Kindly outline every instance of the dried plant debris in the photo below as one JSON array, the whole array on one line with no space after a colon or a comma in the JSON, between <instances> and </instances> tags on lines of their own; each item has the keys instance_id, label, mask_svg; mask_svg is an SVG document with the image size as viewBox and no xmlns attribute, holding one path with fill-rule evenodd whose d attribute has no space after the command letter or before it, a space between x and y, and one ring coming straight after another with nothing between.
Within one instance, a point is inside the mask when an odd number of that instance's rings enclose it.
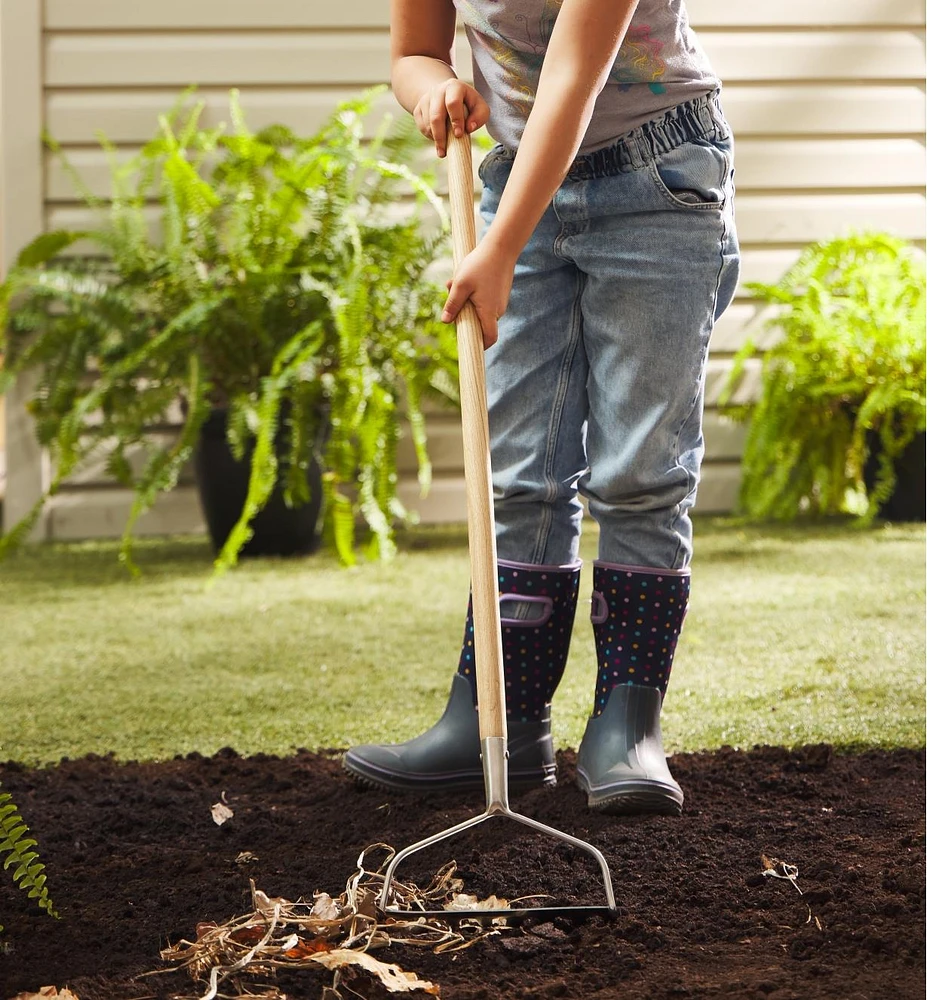
<instances>
[{"instance_id":1,"label":"dried plant debris","mask_svg":"<svg viewBox=\"0 0 927 1000\"><path fill-rule=\"evenodd\" d=\"M760 856L764 867L762 874L764 876L789 880L800 896L803 894L801 888L797 885L798 871L798 867L775 858L771 858L762 853Z\"/></svg>"},{"instance_id":2,"label":"dried plant debris","mask_svg":"<svg viewBox=\"0 0 927 1000\"><path fill-rule=\"evenodd\" d=\"M78 996L66 988L60 990L53 986L46 986L34 993L21 993L10 1000L78 1000Z\"/></svg>"},{"instance_id":3,"label":"dried plant debris","mask_svg":"<svg viewBox=\"0 0 927 1000\"><path fill-rule=\"evenodd\" d=\"M268 1000L285 1000L284 994L263 982L258 986L254 977L273 978L276 970L324 967L334 972L333 984L325 989L326 999L337 1000L344 970L360 970L376 977L391 994L419 991L439 997L440 987L394 965L377 960L370 952L393 944L426 947L437 953L460 950L506 928L506 918L496 916L488 927L479 918L446 920L421 914L423 910L508 909L508 901L495 897L483 902L463 892L463 881L456 876L456 862L443 866L424 889L408 882L391 881L389 909L407 912L409 917L391 915L385 919L377 912L377 899L383 885L385 869L396 852L386 844L376 844L363 850L343 893L337 899L318 891L311 902L266 896L251 880L253 911L222 924L200 923L193 941L183 940L161 952L163 960L177 964L173 971L185 969L196 982L205 985L205 991L185 1000L241 999L259 996Z\"/></svg>"},{"instance_id":4,"label":"dried plant debris","mask_svg":"<svg viewBox=\"0 0 927 1000\"><path fill-rule=\"evenodd\" d=\"M212 819L218 826L222 825L234 816L233 810L227 805L226 794L223 790L221 794L221 801L213 804L211 808Z\"/></svg>"}]
</instances>

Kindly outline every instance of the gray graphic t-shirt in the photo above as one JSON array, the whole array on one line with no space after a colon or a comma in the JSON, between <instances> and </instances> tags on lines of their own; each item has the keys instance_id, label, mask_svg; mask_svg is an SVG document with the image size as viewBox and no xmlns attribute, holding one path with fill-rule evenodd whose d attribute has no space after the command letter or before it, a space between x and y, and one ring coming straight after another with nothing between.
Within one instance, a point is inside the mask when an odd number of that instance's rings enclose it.
<instances>
[{"instance_id":1,"label":"gray graphic t-shirt","mask_svg":"<svg viewBox=\"0 0 927 1000\"><path fill-rule=\"evenodd\" d=\"M597 100L594 113L580 150L584 154L613 143L617 138L683 102L716 89L720 84L688 23L684 0L641 0L607 82ZM563 0L454 0L460 20L464 23L473 53L474 84L492 109L487 131L501 144L516 150L532 106L546 49Z\"/></svg>"}]
</instances>

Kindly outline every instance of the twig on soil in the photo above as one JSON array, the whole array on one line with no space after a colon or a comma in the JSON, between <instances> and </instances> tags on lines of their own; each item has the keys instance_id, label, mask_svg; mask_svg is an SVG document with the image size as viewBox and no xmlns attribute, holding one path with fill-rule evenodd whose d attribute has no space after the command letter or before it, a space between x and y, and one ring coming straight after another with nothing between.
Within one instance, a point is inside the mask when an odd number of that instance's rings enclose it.
<instances>
[{"instance_id":1,"label":"twig on soil","mask_svg":"<svg viewBox=\"0 0 927 1000\"><path fill-rule=\"evenodd\" d=\"M270 986L261 993L248 992L248 985L235 982L235 994L219 993L220 988L239 975L275 975L277 968L305 969L323 966L335 973L331 987L325 987L327 997L340 997L342 969L359 968L379 979L389 992L423 991L438 995L440 988L395 965L377 961L369 952L394 944L427 947L437 953L464 949L507 927L505 918L494 918L489 929L476 918L454 921L424 916L421 911L459 907L463 898L468 908L474 905L474 897L463 895L463 881L456 877L456 862L443 865L423 890L413 883L392 882L390 909L408 911L408 918L392 916L381 921L375 905L384 880L384 870L396 852L386 844L375 844L359 854L356 872L348 879L345 891L336 899L323 892L316 892L311 902L266 896L251 879L253 912L220 924L203 922L197 926L195 941L183 940L161 951L162 959L179 964L168 972L185 969L196 982L208 981L207 990L200 997L181 1000L216 1000L220 998L278 1000L282 995ZM383 855L376 868L367 867L367 855ZM492 908L508 908L507 901L493 897Z\"/></svg>"}]
</instances>

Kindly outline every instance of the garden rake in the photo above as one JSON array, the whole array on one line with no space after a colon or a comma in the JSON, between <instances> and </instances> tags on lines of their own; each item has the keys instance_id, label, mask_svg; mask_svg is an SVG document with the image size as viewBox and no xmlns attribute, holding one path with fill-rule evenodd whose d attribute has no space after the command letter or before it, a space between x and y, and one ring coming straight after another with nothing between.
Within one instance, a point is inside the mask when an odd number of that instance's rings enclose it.
<instances>
[{"instance_id":1,"label":"garden rake","mask_svg":"<svg viewBox=\"0 0 927 1000\"><path fill-rule=\"evenodd\" d=\"M397 853L388 865L379 897L379 909L386 915L408 918L411 912L389 909L390 890L397 866L410 855L496 817L512 820L592 855L601 868L606 904L602 906L573 906L425 911L413 911L416 916L482 919L499 917L615 915L616 905L609 869L603 854L591 844L514 811L509 807L507 734L500 613L498 597L497 564L482 331L474 306L469 301L457 316L457 330L473 616L478 712L486 807L481 814L413 844ZM456 267L476 245L470 137L456 138L448 126L448 168L454 260Z\"/></svg>"}]
</instances>

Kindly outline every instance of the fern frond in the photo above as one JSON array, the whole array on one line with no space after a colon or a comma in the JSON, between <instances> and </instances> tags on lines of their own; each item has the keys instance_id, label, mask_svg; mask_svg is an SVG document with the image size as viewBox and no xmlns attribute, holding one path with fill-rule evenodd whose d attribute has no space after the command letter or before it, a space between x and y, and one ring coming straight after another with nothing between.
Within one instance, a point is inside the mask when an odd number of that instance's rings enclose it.
<instances>
[{"instance_id":1,"label":"fern frond","mask_svg":"<svg viewBox=\"0 0 927 1000\"><path fill-rule=\"evenodd\" d=\"M31 849L37 846L36 840L29 836L29 830L10 794L0 789L0 858L5 857L3 868L7 870L14 866L12 881L51 916L57 918L58 914L55 909L46 884L45 865L40 862L38 853Z\"/></svg>"},{"instance_id":2,"label":"fern frond","mask_svg":"<svg viewBox=\"0 0 927 1000\"><path fill-rule=\"evenodd\" d=\"M353 502L342 492L335 473L329 472L323 476L323 498L325 513L324 529L326 541L335 552L343 565L352 566L356 564L355 547L355 519Z\"/></svg>"},{"instance_id":3,"label":"fern frond","mask_svg":"<svg viewBox=\"0 0 927 1000\"><path fill-rule=\"evenodd\" d=\"M209 384L204 377L200 360L195 353L189 357L188 394L188 409L182 429L172 448L159 450L150 460L134 488L135 492L131 509L123 534L119 559L135 577L140 573L132 558L132 538L135 525L140 517L152 507L159 494L170 491L176 484L182 470L191 457L202 426L209 413Z\"/></svg>"}]
</instances>

